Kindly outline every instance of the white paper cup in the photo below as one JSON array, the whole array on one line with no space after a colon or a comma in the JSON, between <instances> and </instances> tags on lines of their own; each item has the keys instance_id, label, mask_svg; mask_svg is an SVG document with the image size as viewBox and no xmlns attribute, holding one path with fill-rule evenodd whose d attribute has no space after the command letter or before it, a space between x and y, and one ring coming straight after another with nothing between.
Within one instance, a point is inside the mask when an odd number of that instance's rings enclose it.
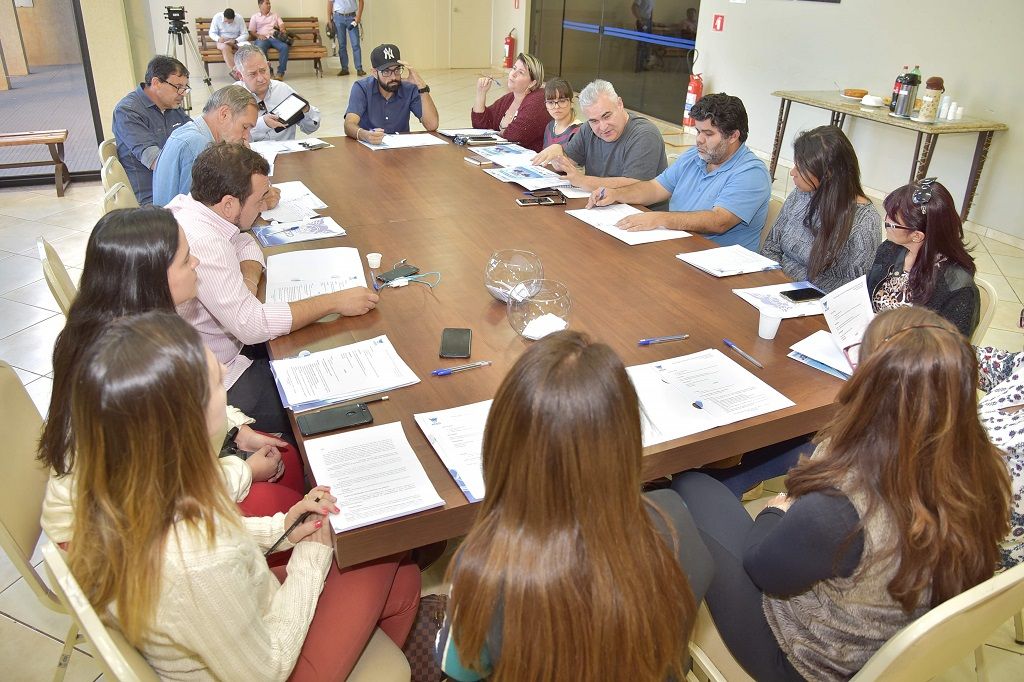
<instances>
[{"instance_id":1,"label":"white paper cup","mask_svg":"<svg viewBox=\"0 0 1024 682\"><path fill-rule=\"evenodd\" d=\"M774 339L776 335L782 319L781 317L761 311L759 317L758 334L760 338L768 340Z\"/></svg>"},{"instance_id":2,"label":"white paper cup","mask_svg":"<svg viewBox=\"0 0 1024 682\"><path fill-rule=\"evenodd\" d=\"M367 253L366 257L369 268L372 270L378 269L380 267L382 258L382 254L378 253Z\"/></svg>"}]
</instances>

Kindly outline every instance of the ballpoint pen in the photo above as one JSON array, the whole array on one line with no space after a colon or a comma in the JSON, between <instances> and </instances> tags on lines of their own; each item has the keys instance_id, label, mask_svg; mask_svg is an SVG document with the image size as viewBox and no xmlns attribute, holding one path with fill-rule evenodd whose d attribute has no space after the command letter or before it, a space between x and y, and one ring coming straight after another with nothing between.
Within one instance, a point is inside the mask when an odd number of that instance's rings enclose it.
<instances>
[{"instance_id":1,"label":"ballpoint pen","mask_svg":"<svg viewBox=\"0 0 1024 682\"><path fill-rule=\"evenodd\" d=\"M477 361L479 362L470 363L449 368L436 369L430 373L434 376L447 376L454 373L468 370L480 367L491 365L493 361Z\"/></svg>"},{"instance_id":2,"label":"ballpoint pen","mask_svg":"<svg viewBox=\"0 0 1024 682\"><path fill-rule=\"evenodd\" d=\"M764 367L762 363L740 348L732 341L726 338L723 342L726 346L733 350L745 359L759 368L763 369Z\"/></svg>"},{"instance_id":3,"label":"ballpoint pen","mask_svg":"<svg viewBox=\"0 0 1024 682\"><path fill-rule=\"evenodd\" d=\"M668 342L684 340L689 338L689 334L681 334L677 335L673 335L643 339L638 341L638 346L646 346Z\"/></svg>"},{"instance_id":4,"label":"ballpoint pen","mask_svg":"<svg viewBox=\"0 0 1024 682\"><path fill-rule=\"evenodd\" d=\"M301 524L314 512L307 511L300 515L291 525L263 555L268 556L285 540L285 538ZM313 503L319 503L321 499L319 495L313 499Z\"/></svg>"},{"instance_id":5,"label":"ballpoint pen","mask_svg":"<svg viewBox=\"0 0 1024 682\"><path fill-rule=\"evenodd\" d=\"M487 78L493 82L497 87L503 87L503 84L493 77L489 76L486 75L481 73L482 74L478 74L482 77Z\"/></svg>"}]
</instances>

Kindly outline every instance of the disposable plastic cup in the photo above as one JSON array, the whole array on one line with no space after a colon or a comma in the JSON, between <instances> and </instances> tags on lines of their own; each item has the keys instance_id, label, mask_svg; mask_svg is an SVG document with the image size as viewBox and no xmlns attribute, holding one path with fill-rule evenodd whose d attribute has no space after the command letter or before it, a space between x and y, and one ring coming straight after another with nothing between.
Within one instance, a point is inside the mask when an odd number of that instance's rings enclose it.
<instances>
[{"instance_id":1,"label":"disposable plastic cup","mask_svg":"<svg viewBox=\"0 0 1024 682\"><path fill-rule=\"evenodd\" d=\"M369 268L373 270L377 269L381 266L382 254L378 253L367 253L366 256Z\"/></svg>"},{"instance_id":2,"label":"disposable plastic cup","mask_svg":"<svg viewBox=\"0 0 1024 682\"><path fill-rule=\"evenodd\" d=\"M779 328L782 318L763 311L761 310L759 318L758 334L760 338L768 340L774 339Z\"/></svg>"}]
</instances>

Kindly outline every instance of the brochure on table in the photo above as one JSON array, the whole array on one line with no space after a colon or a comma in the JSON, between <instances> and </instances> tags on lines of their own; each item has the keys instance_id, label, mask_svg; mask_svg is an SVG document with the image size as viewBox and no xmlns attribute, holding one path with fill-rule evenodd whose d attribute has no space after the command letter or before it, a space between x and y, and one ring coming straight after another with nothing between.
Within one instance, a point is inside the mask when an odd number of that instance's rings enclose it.
<instances>
[{"instance_id":1,"label":"brochure on table","mask_svg":"<svg viewBox=\"0 0 1024 682\"><path fill-rule=\"evenodd\" d=\"M261 216L268 221L275 221L279 223L289 223L318 217L316 211L327 208L326 204L321 200L301 181L291 181L273 185L281 192L280 201L275 208L262 211Z\"/></svg>"},{"instance_id":2,"label":"brochure on table","mask_svg":"<svg viewBox=\"0 0 1024 682\"><path fill-rule=\"evenodd\" d=\"M747 249L739 244L730 246L713 248L697 252L677 254L677 258L703 271L716 277L723 277L778 269L781 267L779 263Z\"/></svg>"},{"instance_id":3,"label":"brochure on table","mask_svg":"<svg viewBox=\"0 0 1024 682\"><path fill-rule=\"evenodd\" d=\"M822 311L831 333L820 331L790 347L797 353L838 372L831 372L825 368L817 368L844 379L849 377L853 370L851 365L842 349L849 348L851 359L856 363L857 348L867 327L875 315L866 283L866 275L861 277L831 292L820 300ZM793 358L805 362L802 358Z\"/></svg>"},{"instance_id":4,"label":"brochure on table","mask_svg":"<svg viewBox=\"0 0 1024 682\"><path fill-rule=\"evenodd\" d=\"M737 289L733 289L733 292L759 310L780 318L792 318L822 314L821 300L795 302L783 296L779 292L800 289L818 289L809 282L805 281L770 285L760 287Z\"/></svg>"},{"instance_id":5,"label":"brochure on table","mask_svg":"<svg viewBox=\"0 0 1024 682\"><path fill-rule=\"evenodd\" d=\"M607 206L588 209L576 209L568 210L564 212L629 245L636 245L683 238L691 236L689 232L678 230L671 230L661 227L651 230L646 230L631 232L615 226L617 222L627 216L642 213L639 209L627 204L614 204Z\"/></svg>"},{"instance_id":6,"label":"brochure on table","mask_svg":"<svg viewBox=\"0 0 1024 682\"><path fill-rule=\"evenodd\" d=\"M347 232L333 218L325 216L311 219L253 227L252 232L263 247L269 247L335 237L345 236Z\"/></svg>"},{"instance_id":7,"label":"brochure on table","mask_svg":"<svg viewBox=\"0 0 1024 682\"><path fill-rule=\"evenodd\" d=\"M351 247L332 248L294 251L272 255L267 258L266 282L266 302L292 302L323 294L360 286L367 286L358 249Z\"/></svg>"},{"instance_id":8,"label":"brochure on table","mask_svg":"<svg viewBox=\"0 0 1024 682\"><path fill-rule=\"evenodd\" d=\"M492 146L474 148L473 153L490 161L496 165L505 167L528 166L532 165L532 159L536 156L536 152L516 144L501 144Z\"/></svg>"},{"instance_id":9,"label":"brochure on table","mask_svg":"<svg viewBox=\"0 0 1024 682\"><path fill-rule=\"evenodd\" d=\"M557 189L567 198L586 198L590 196L590 192L573 186L564 177L548 169L539 166L527 165L484 169L484 172L504 182L510 182L518 184L528 191L553 188Z\"/></svg>"},{"instance_id":10,"label":"brochure on table","mask_svg":"<svg viewBox=\"0 0 1024 682\"><path fill-rule=\"evenodd\" d=\"M473 503L483 499L485 492L482 470L482 444L484 429L493 399L439 411L415 414L414 419L468 500Z\"/></svg>"}]
</instances>

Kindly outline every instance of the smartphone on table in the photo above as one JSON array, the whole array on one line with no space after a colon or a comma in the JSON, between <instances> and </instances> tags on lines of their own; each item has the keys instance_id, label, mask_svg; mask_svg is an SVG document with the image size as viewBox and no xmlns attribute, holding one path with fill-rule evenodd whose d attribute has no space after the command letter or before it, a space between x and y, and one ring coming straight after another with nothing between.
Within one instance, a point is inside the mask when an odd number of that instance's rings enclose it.
<instances>
[{"instance_id":1,"label":"smartphone on table","mask_svg":"<svg viewBox=\"0 0 1024 682\"><path fill-rule=\"evenodd\" d=\"M326 432L354 426L372 423L373 419L367 405L363 403L353 403L307 413L296 415L296 422L303 436L311 436Z\"/></svg>"},{"instance_id":2,"label":"smartphone on table","mask_svg":"<svg viewBox=\"0 0 1024 682\"><path fill-rule=\"evenodd\" d=\"M780 295L794 302L803 302L817 300L825 296L824 292L812 287L801 288L779 291Z\"/></svg>"},{"instance_id":3,"label":"smartphone on table","mask_svg":"<svg viewBox=\"0 0 1024 682\"><path fill-rule=\"evenodd\" d=\"M471 353L471 345L472 333L470 329L464 328L445 328L442 332L439 356L443 358L469 358Z\"/></svg>"}]
</instances>

